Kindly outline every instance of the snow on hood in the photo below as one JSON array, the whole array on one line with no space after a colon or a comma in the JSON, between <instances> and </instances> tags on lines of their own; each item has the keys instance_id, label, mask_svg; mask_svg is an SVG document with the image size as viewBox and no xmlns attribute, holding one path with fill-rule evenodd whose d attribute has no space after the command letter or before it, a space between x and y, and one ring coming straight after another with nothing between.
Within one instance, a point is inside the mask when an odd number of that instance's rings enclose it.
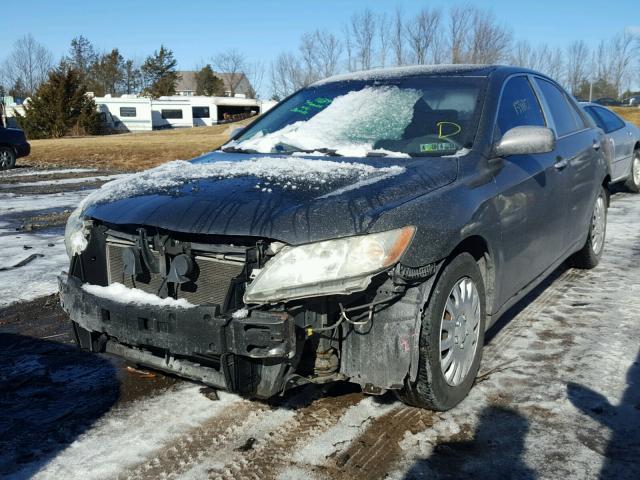
<instances>
[{"instance_id":1,"label":"snow on hood","mask_svg":"<svg viewBox=\"0 0 640 480\"><path fill-rule=\"evenodd\" d=\"M420 91L413 89L401 89L396 86L368 87L336 97L329 106L306 121L298 121L272 133L259 133L246 140L229 142L227 145L256 151L262 153L271 153L277 144L284 144L308 151L326 148L334 149L339 155L355 157L364 157L373 150L374 143L380 139L400 139L405 129L413 117L413 108L416 102L423 95ZM410 157L405 153L382 151L389 156L398 157Z\"/></svg>"},{"instance_id":2,"label":"snow on hood","mask_svg":"<svg viewBox=\"0 0 640 480\"><path fill-rule=\"evenodd\" d=\"M400 166L376 167L360 163L323 160L313 160L297 157L263 157L239 161L217 161L205 163L195 163L179 160L167 163L155 168L109 182L83 200L80 206L81 212L93 205L110 202L143 194L167 191L182 186L191 181L213 178L253 177L257 178L256 189L269 193L274 185L293 190L304 187L309 188L337 180L347 180L354 183L353 188L375 182L404 172L405 168Z\"/></svg>"}]
</instances>

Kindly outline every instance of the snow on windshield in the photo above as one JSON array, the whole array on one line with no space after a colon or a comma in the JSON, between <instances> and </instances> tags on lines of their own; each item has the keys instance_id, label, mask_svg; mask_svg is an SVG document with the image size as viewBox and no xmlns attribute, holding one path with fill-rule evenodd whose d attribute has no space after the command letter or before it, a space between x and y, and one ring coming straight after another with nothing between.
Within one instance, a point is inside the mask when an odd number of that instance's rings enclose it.
<instances>
[{"instance_id":1,"label":"snow on windshield","mask_svg":"<svg viewBox=\"0 0 640 480\"><path fill-rule=\"evenodd\" d=\"M318 190L317 186L333 181L367 182L362 185L403 173L406 168L398 166L376 167L359 163L285 157L263 157L240 161L218 161L198 163L177 160L143 172L135 174L104 184L102 188L89 195L80 205L81 211L92 205L149 193L165 192L180 187L188 182L200 179L213 178L223 179L250 176L258 178L255 188L269 193L272 187L277 185L285 189L297 190L303 186Z\"/></svg>"},{"instance_id":2,"label":"snow on windshield","mask_svg":"<svg viewBox=\"0 0 640 480\"><path fill-rule=\"evenodd\" d=\"M335 150L339 154L344 156L363 157L372 150L375 142L380 139L399 140L413 116L413 106L422 95L420 91L413 89L402 89L395 86L367 87L358 91L353 91L335 98L330 105L308 120L296 122L272 133L264 134L260 132L251 138L240 142L231 142L226 145L270 154L278 144L282 144L309 151L326 148ZM386 155L406 157L406 154L385 151Z\"/></svg>"}]
</instances>

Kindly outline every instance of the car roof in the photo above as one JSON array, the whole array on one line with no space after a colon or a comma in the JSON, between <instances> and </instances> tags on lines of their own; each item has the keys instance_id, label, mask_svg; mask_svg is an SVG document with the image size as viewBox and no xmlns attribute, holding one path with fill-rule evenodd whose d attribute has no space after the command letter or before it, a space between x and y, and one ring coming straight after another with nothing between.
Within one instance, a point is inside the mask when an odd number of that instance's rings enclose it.
<instances>
[{"instance_id":1,"label":"car roof","mask_svg":"<svg viewBox=\"0 0 640 480\"><path fill-rule=\"evenodd\" d=\"M388 79L417 76L464 76L487 77L495 72L499 72L507 74L516 73L533 73L540 74L531 70L523 68L499 65L469 64L441 64L439 65L423 65L407 66L388 68L380 68L335 75L316 82L311 86L317 86L329 83L345 81Z\"/></svg>"}]
</instances>

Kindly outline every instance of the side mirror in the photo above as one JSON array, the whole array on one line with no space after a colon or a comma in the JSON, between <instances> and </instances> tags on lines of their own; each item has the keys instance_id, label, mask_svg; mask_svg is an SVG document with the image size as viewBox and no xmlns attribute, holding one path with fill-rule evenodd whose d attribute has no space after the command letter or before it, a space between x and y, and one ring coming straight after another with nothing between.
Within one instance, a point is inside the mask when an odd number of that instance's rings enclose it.
<instances>
[{"instance_id":1,"label":"side mirror","mask_svg":"<svg viewBox=\"0 0 640 480\"><path fill-rule=\"evenodd\" d=\"M229 139L232 139L237 136L240 132L244 130L244 127L237 127L231 131L229 135Z\"/></svg>"},{"instance_id":2,"label":"side mirror","mask_svg":"<svg viewBox=\"0 0 640 480\"><path fill-rule=\"evenodd\" d=\"M550 128L535 126L518 126L507 131L493 148L493 155L499 157L504 157L512 155L524 154L525 155L552 152L555 148L556 140L553 132Z\"/></svg>"}]
</instances>

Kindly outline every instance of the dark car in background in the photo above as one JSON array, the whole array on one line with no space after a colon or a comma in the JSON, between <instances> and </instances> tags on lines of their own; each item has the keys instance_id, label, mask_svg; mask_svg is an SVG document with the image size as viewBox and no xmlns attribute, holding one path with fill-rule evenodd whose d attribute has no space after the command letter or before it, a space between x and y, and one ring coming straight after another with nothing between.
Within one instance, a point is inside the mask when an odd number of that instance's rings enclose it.
<instances>
[{"instance_id":1,"label":"dark car in background","mask_svg":"<svg viewBox=\"0 0 640 480\"><path fill-rule=\"evenodd\" d=\"M30 152L30 146L23 131L19 129L0 127L0 170L7 170L13 168L15 165L17 158L28 156Z\"/></svg>"},{"instance_id":2,"label":"dark car in background","mask_svg":"<svg viewBox=\"0 0 640 480\"><path fill-rule=\"evenodd\" d=\"M605 106L620 106L621 104L622 103L618 100L610 97L604 97L596 99L595 100L594 98L593 103Z\"/></svg>"},{"instance_id":3,"label":"dark car in background","mask_svg":"<svg viewBox=\"0 0 640 480\"><path fill-rule=\"evenodd\" d=\"M555 81L534 71L508 67L460 65L379 70L332 77L296 92L235 136L225 147L188 162L178 161L104 185L71 215L64 235L70 259L69 273L59 276L61 304L71 317L79 346L93 351L114 353L141 365L169 372L252 397L266 398L303 384L347 380L376 395L390 389L408 404L440 410L451 409L467 395L479 370L486 329L568 258L577 267L594 268L602 254L606 229L608 166L602 152L603 133Z\"/></svg>"},{"instance_id":4,"label":"dark car in background","mask_svg":"<svg viewBox=\"0 0 640 480\"><path fill-rule=\"evenodd\" d=\"M635 193L640 193L640 129L634 124L625 120L614 112L609 109L594 103L583 103L582 106L598 126L603 130L606 136L605 142L602 146L610 166L612 183L624 183L627 189Z\"/></svg>"}]
</instances>

